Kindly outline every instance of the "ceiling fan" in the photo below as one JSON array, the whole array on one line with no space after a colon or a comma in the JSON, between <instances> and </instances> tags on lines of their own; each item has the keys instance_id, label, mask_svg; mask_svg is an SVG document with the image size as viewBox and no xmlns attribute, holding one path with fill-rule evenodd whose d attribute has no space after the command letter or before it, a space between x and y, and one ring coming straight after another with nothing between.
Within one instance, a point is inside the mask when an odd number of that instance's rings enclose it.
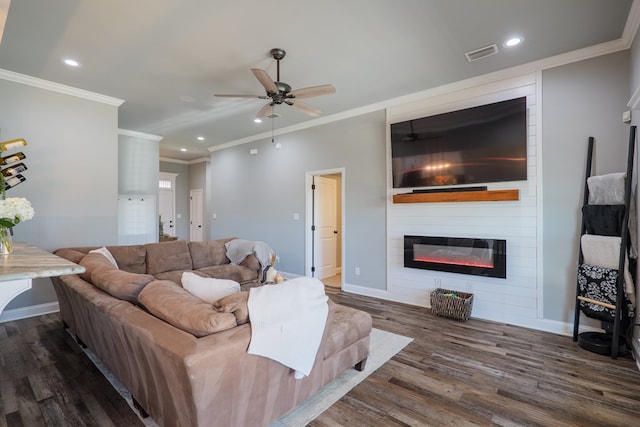
<instances>
[{"instance_id":1,"label":"ceiling fan","mask_svg":"<svg viewBox=\"0 0 640 427\"><path fill-rule=\"evenodd\" d=\"M257 118L274 117L278 117L273 115L273 107L284 103L297 109L311 116L316 117L320 115L321 111L305 103L298 101L298 99L307 98L335 93L335 87L329 84L309 87L293 90L290 85L280 81L280 61L285 57L286 53L283 49L275 48L270 51L271 56L277 61L277 80L274 82L265 70L254 68L250 69L258 80L266 90L266 95L219 94L213 96L222 97L254 98L263 99L270 99L270 101L259 110L256 116Z\"/></svg>"}]
</instances>

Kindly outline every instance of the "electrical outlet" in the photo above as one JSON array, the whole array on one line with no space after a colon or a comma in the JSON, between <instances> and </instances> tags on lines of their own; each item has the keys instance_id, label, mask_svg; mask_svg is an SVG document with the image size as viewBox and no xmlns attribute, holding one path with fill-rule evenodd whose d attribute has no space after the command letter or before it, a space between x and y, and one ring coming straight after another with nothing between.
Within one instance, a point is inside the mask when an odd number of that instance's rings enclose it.
<instances>
[{"instance_id":1,"label":"electrical outlet","mask_svg":"<svg viewBox=\"0 0 640 427\"><path fill-rule=\"evenodd\" d=\"M355 275L360 275L360 269L359 267L355 267Z\"/></svg>"}]
</instances>

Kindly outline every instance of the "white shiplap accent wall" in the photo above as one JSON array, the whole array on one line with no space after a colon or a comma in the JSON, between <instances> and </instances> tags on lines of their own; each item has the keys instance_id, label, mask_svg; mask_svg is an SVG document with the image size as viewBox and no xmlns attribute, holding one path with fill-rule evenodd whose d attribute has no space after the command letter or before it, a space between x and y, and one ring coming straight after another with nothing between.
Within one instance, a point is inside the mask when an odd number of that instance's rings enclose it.
<instances>
[{"instance_id":1,"label":"white shiplap accent wall","mask_svg":"<svg viewBox=\"0 0 640 427\"><path fill-rule=\"evenodd\" d=\"M473 317L524 325L530 325L538 316L539 293L537 287L538 261L537 257L538 231L537 184L538 180L537 147L538 124L536 102L536 78L533 74L495 82L415 102L387 110L387 122L392 123L523 96L527 96L528 138L528 166L527 181L485 184L491 189L519 189L521 200L501 202L429 203L393 204L392 195L408 191L392 189L390 163L390 143L387 143L388 168L387 227L387 292L390 299L428 307L430 291L437 287L474 293ZM404 234L434 236L471 237L505 239L507 243L507 279L501 279L407 268L403 266L403 238Z\"/></svg>"}]
</instances>

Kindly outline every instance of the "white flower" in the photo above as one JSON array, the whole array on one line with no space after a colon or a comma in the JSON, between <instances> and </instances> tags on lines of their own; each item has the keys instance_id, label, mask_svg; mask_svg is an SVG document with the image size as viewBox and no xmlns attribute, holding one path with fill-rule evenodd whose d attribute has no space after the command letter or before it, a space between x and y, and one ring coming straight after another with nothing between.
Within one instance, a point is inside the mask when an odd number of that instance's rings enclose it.
<instances>
[{"instance_id":1,"label":"white flower","mask_svg":"<svg viewBox=\"0 0 640 427\"><path fill-rule=\"evenodd\" d=\"M19 223L33 218L35 213L29 201L25 198L13 197L15 198L8 198L0 201L0 226L7 227L13 227Z\"/></svg>"}]
</instances>

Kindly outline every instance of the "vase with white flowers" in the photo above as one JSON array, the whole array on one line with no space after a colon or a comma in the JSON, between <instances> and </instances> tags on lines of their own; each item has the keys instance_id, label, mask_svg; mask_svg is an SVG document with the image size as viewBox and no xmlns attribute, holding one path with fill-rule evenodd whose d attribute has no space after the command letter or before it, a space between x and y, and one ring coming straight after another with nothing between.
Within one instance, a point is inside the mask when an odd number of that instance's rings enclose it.
<instances>
[{"instance_id":1,"label":"vase with white flowers","mask_svg":"<svg viewBox=\"0 0 640 427\"><path fill-rule=\"evenodd\" d=\"M12 238L12 228L21 222L32 219L35 213L31 203L25 198L16 197L6 198L6 194L4 177L0 172L0 255L7 255L11 253L13 249Z\"/></svg>"}]
</instances>

